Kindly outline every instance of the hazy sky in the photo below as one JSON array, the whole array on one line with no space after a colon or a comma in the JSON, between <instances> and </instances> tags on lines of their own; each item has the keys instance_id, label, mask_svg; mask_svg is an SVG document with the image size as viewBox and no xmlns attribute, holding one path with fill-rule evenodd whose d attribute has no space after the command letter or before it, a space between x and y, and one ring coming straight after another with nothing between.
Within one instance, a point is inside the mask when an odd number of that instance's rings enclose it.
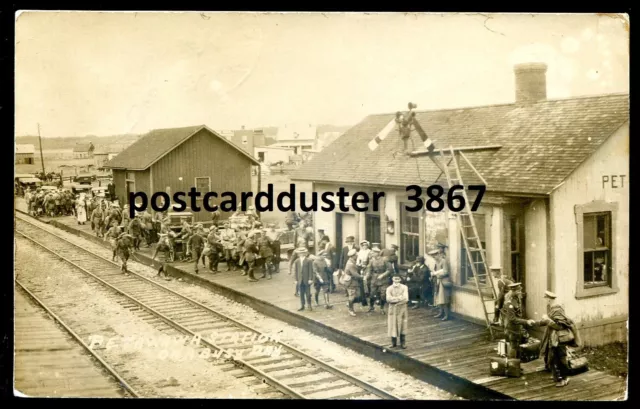
<instances>
[{"instance_id":1,"label":"hazy sky","mask_svg":"<svg viewBox=\"0 0 640 409\"><path fill-rule=\"evenodd\" d=\"M142 133L151 129L206 124L215 129L282 125L286 123L353 125L369 114L402 110L410 100L421 109L456 107L513 102L515 97L513 67L515 63L540 61L548 63L547 84L549 98L629 91L628 33L623 19L592 15L488 15L384 13L379 14L341 13L310 14L148 13L60 12L24 12L16 19L16 135L35 134L39 121L43 137Z\"/></svg>"}]
</instances>

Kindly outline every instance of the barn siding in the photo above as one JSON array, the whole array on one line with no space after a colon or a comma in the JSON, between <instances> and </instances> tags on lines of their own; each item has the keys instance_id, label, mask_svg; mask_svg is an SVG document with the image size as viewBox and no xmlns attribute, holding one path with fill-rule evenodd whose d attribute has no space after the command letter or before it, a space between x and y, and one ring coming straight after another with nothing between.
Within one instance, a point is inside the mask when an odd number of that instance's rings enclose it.
<instances>
[{"instance_id":1,"label":"barn siding","mask_svg":"<svg viewBox=\"0 0 640 409\"><path fill-rule=\"evenodd\" d=\"M252 188L251 181L251 172L252 162L238 151L206 130L202 130L169 153L152 166L151 172L153 176L153 187L156 192L166 191L169 186L171 196L176 192L181 191L187 193L195 184L195 177L211 177L211 191L217 192L220 197L223 192L234 192L237 196L239 206L242 192L250 192ZM194 212L195 221L210 221L210 215L202 207L201 199L198 204L201 208L201 212ZM211 204L220 205L221 197L211 199ZM231 215L222 212L223 219ZM249 204L254 203L250 199ZM187 203L189 198L185 197Z\"/></svg>"}]
</instances>

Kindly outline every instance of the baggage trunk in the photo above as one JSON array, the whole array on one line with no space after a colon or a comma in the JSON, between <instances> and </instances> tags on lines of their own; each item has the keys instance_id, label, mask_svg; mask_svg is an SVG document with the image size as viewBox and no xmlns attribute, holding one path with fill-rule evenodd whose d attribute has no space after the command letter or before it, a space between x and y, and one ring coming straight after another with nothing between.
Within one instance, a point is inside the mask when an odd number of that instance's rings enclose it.
<instances>
[{"instance_id":1,"label":"baggage trunk","mask_svg":"<svg viewBox=\"0 0 640 409\"><path fill-rule=\"evenodd\" d=\"M519 359L510 358L502 357L490 357L490 375L495 376L503 376L517 378L521 377L522 372Z\"/></svg>"},{"instance_id":2,"label":"baggage trunk","mask_svg":"<svg viewBox=\"0 0 640 409\"><path fill-rule=\"evenodd\" d=\"M535 338L530 337L527 341L528 342L520 345L520 358L522 363L530 362L539 358L540 348L541 350L541 341Z\"/></svg>"}]
</instances>

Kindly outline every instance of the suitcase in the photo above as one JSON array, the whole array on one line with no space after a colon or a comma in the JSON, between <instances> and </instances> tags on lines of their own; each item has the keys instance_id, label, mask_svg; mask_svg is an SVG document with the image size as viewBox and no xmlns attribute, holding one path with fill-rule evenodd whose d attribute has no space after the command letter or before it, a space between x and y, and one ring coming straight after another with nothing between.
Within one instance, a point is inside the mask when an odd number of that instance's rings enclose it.
<instances>
[{"instance_id":1,"label":"suitcase","mask_svg":"<svg viewBox=\"0 0 640 409\"><path fill-rule=\"evenodd\" d=\"M519 359L502 357L490 357L490 375L495 376L502 376L518 378L522 376L522 372Z\"/></svg>"},{"instance_id":2,"label":"suitcase","mask_svg":"<svg viewBox=\"0 0 640 409\"><path fill-rule=\"evenodd\" d=\"M576 354L571 348L567 348L567 352L566 363L567 371L569 375L575 375L589 370L587 358L583 356L581 357Z\"/></svg>"},{"instance_id":3,"label":"suitcase","mask_svg":"<svg viewBox=\"0 0 640 409\"><path fill-rule=\"evenodd\" d=\"M541 347L541 341L535 338L529 338L526 343L520 345L520 358L522 363L530 362L539 358L539 355Z\"/></svg>"}]
</instances>

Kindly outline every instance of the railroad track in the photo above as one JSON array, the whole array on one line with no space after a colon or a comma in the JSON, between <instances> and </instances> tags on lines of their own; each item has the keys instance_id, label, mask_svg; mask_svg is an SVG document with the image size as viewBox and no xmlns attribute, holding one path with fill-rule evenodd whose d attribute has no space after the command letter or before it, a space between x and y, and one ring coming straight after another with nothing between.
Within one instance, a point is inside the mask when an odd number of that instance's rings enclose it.
<instances>
[{"instance_id":1,"label":"railroad track","mask_svg":"<svg viewBox=\"0 0 640 409\"><path fill-rule=\"evenodd\" d=\"M266 383L286 397L298 399L339 399L396 400L400 398L341 370L277 339L269 334L264 334L250 326L172 290L142 275L132 272L126 275L121 273L119 264L74 243L33 223L25 216L16 214L16 233L46 250L125 299L121 304L143 314L162 325L170 327L194 340L199 338L201 348L207 348L213 355L226 358L230 372L239 377L254 376L258 383ZM239 333L249 335L231 340L220 340L221 336ZM256 338L259 346L256 350Z\"/></svg>"},{"instance_id":2,"label":"railroad track","mask_svg":"<svg viewBox=\"0 0 640 409\"><path fill-rule=\"evenodd\" d=\"M15 338L16 342L15 353L15 389L34 397L58 396L67 397L122 397L126 398L139 397L139 393L130 385L109 365L86 344L82 341L81 337L75 332L20 282L16 280L18 291L15 296L16 303ZM42 315L38 307L54 320L52 322ZM30 298L35 305L28 303Z\"/></svg>"}]
</instances>

